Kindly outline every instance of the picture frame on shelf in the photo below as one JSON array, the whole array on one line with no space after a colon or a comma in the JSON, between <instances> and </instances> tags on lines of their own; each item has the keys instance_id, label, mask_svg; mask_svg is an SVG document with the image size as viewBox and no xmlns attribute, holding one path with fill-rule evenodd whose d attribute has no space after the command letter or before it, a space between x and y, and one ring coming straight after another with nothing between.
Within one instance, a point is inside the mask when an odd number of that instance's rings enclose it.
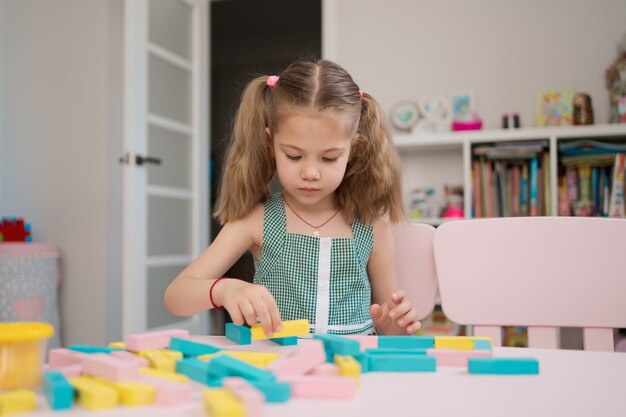
<instances>
[{"instance_id":1,"label":"picture frame on shelf","mask_svg":"<svg viewBox=\"0 0 626 417\"><path fill-rule=\"evenodd\" d=\"M453 121L467 121L472 120L475 110L475 99L472 91L463 91L459 92L455 92L449 93L449 97L451 110L451 117Z\"/></svg>"}]
</instances>

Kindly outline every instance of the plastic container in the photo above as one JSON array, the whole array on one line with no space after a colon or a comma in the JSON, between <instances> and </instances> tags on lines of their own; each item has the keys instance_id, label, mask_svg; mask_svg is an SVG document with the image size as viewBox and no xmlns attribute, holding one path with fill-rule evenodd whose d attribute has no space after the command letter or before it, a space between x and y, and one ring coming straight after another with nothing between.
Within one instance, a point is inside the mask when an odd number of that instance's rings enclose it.
<instances>
[{"instance_id":1,"label":"plastic container","mask_svg":"<svg viewBox=\"0 0 626 417\"><path fill-rule=\"evenodd\" d=\"M6 390L20 388L34 388L40 383L45 356L47 339L54 334L54 328L50 324L37 322L12 322L10 323L0 323L0 390Z\"/></svg>"}]
</instances>

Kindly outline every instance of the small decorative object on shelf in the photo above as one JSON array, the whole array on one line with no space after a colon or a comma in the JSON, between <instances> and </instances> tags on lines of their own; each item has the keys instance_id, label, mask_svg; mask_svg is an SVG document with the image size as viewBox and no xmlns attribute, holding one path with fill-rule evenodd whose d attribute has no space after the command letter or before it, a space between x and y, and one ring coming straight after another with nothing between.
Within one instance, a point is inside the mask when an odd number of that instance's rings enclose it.
<instances>
[{"instance_id":1,"label":"small decorative object on shelf","mask_svg":"<svg viewBox=\"0 0 626 417\"><path fill-rule=\"evenodd\" d=\"M572 105L575 92L573 89L563 89L559 90L551 90L537 93L535 99L535 125L538 127L572 125Z\"/></svg>"},{"instance_id":2,"label":"small decorative object on shelf","mask_svg":"<svg viewBox=\"0 0 626 417\"><path fill-rule=\"evenodd\" d=\"M450 101L446 98L442 96L432 98L428 97L421 98L418 102L418 105L421 117L416 126L415 130L420 133L432 133L449 131L450 127L451 116Z\"/></svg>"},{"instance_id":3,"label":"small decorative object on shelf","mask_svg":"<svg viewBox=\"0 0 626 417\"><path fill-rule=\"evenodd\" d=\"M573 125L589 125L594 124L594 116L591 97L585 93L579 92L574 95L573 102Z\"/></svg>"},{"instance_id":4,"label":"small decorative object on shelf","mask_svg":"<svg viewBox=\"0 0 626 417\"><path fill-rule=\"evenodd\" d=\"M447 205L442 215L443 218L449 219L453 219L464 218L463 203L463 197L464 193L462 185L456 186L447 186L447 184L444 188L447 204Z\"/></svg>"},{"instance_id":5,"label":"small decorative object on shelf","mask_svg":"<svg viewBox=\"0 0 626 417\"><path fill-rule=\"evenodd\" d=\"M418 122L420 116L417 104L413 102L404 100L406 101L401 101L392 106L391 113L391 123L397 130L411 132Z\"/></svg>"},{"instance_id":6,"label":"small decorative object on shelf","mask_svg":"<svg viewBox=\"0 0 626 417\"><path fill-rule=\"evenodd\" d=\"M17 241L22 242L32 242L31 229L31 225L25 222L23 218L11 217L3 217L0 221L0 241L9 242L13 242Z\"/></svg>"},{"instance_id":7,"label":"small decorative object on shelf","mask_svg":"<svg viewBox=\"0 0 626 417\"><path fill-rule=\"evenodd\" d=\"M502 128L505 129L520 128L520 120L519 113L514 112L510 112L508 113L503 113L502 118Z\"/></svg>"},{"instance_id":8,"label":"small decorative object on shelf","mask_svg":"<svg viewBox=\"0 0 626 417\"><path fill-rule=\"evenodd\" d=\"M626 35L618 48L618 56L614 61L607 69L605 75L606 86L609 91L610 101L610 123L626 123Z\"/></svg>"},{"instance_id":9,"label":"small decorative object on shelf","mask_svg":"<svg viewBox=\"0 0 626 417\"><path fill-rule=\"evenodd\" d=\"M410 200L410 214L412 218L432 218L437 216L437 210L435 204L431 201L435 191L433 187L423 187L421 188L417 188L411 191Z\"/></svg>"}]
</instances>

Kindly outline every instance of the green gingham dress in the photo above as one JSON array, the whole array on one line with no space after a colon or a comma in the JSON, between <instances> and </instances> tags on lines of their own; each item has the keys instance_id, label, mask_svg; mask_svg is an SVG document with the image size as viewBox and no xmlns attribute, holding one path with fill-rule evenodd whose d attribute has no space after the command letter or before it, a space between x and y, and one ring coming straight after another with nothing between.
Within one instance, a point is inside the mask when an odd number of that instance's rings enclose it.
<instances>
[{"instance_id":1,"label":"green gingham dress","mask_svg":"<svg viewBox=\"0 0 626 417\"><path fill-rule=\"evenodd\" d=\"M373 245L373 225L366 226L358 219L352 222L353 238L345 238L315 237L306 235L286 233L286 216L282 193L276 193L265 203L264 212L263 241L260 258L255 261L254 283L265 286L276 300L282 320L309 319L311 333L351 334L368 334L374 331L369 309L371 302L371 288L366 268Z\"/></svg>"}]
</instances>

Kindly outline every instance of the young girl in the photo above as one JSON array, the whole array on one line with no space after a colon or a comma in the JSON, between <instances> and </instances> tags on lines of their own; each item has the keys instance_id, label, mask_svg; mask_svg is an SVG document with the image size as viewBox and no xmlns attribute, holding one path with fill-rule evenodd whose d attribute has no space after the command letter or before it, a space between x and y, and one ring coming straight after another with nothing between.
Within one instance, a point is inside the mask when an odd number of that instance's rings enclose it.
<instances>
[{"instance_id":1,"label":"young girl","mask_svg":"<svg viewBox=\"0 0 626 417\"><path fill-rule=\"evenodd\" d=\"M413 334L420 328L416 311L397 287L394 263L394 248L390 225L403 219L399 164L383 112L371 96L362 92L345 70L333 62L322 60L318 62L294 62L279 76L261 76L251 81L245 89L235 122L215 215L224 226L209 248L180 273L165 292L165 304L173 315L190 315L212 308L227 310L235 324L253 325L259 321L268 335L281 329L281 320L309 319L311 332L342 334ZM249 249L255 260L254 283L221 276ZM285 190L269 196L268 185L275 174Z\"/></svg>"}]
</instances>

